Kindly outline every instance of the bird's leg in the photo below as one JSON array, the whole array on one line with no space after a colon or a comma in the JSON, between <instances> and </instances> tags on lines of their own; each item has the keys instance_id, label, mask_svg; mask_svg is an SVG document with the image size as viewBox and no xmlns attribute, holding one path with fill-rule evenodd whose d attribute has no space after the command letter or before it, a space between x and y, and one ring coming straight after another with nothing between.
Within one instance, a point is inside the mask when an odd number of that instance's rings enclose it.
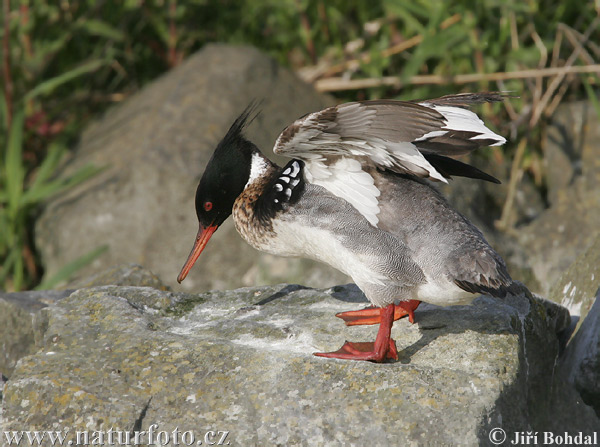
<instances>
[{"instance_id":1,"label":"bird's leg","mask_svg":"<svg viewBox=\"0 0 600 447\"><path fill-rule=\"evenodd\" d=\"M358 325L366 325L379 324L381 321L380 312L380 308L372 306L364 309L353 311L349 311L336 314L336 317L342 318L347 326ZM405 301L401 301L398 305L394 305L394 321L407 316L409 317L409 322L414 324L414 312L421 302L417 300L409 300Z\"/></svg>"},{"instance_id":2,"label":"bird's leg","mask_svg":"<svg viewBox=\"0 0 600 447\"><path fill-rule=\"evenodd\" d=\"M395 305L391 304L384 308L378 308L380 315L380 327L375 342L346 342L338 351L325 353L315 353L314 355L323 357L356 360L366 360L376 362L382 362L386 359L398 360L398 354L395 342L391 337L391 329L394 321Z\"/></svg>"}]
</instances>

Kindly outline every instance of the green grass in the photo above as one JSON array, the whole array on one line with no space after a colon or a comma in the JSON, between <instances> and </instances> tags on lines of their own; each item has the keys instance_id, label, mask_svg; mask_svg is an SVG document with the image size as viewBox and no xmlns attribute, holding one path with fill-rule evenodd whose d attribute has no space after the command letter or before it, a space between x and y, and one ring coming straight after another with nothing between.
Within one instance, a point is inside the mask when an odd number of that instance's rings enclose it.
<instances>
[{"instance_id":1,"label":"green grass","mask_svg":"<svg viewBox=\"0 0 600 447\"><path fill-rule=\"evenodd\" d=\"M68 178L58 176L63 158L74 145L83 127L112 104L123 100L209 42L225 42L257 46L284 65L296 70L319 64L333 76L349 76L353 79L399 76L408 83L414 75L454 76L459 74L505 72L538 67L543 56L539 45L544 45L550 59L562 25L583 34L598 16L598 7L595 1L559 2L548 0L328 0L71 0L0 0L9 14L3 14L0 33L5 38L1 50L9 76L3 75L0 117L0 290L19 290L36 286L51 287L56 282L48 280L41 283L43 270L32 242L33 225L44 201L93 176L98 168L86 167ZM381 87L335 93L341 101L394 96L401 99L427 98L460 91L498 90L499 84L483 81L466 85L409 85L401 89ZM510 101L518 114L532 103L535 81L511 78L501 85L521 97ZM589 98L597 106L598 75L577 77L563 94L565 98ZM525 119L517 132L531 141L526 158L529 169L542 164L530 161L540 156L539 138L541 126L528 127ZM504 109L499 104L482 110L496 126L511 122ZM573 50L565 36L555 53L561 63L568 59ZM62 280L90 258L85 257L64 267ZM390 51L396 44L417 38L420 42L401 52ZM600 29L591 30L590 41L600 42ZM349 60L359 61L350 67L332 68ZM586 48L593 57L600 57L591 48ZM540 86L548 88L548 78ZM535 179L544 177L536 171Z\"/></svg>"},{"instance_id":2,"label":"green grass","mask_svg":"<svg viewBox=\"0 0 600 447\"><path fill-rule=\"evenodd\" d=\"M89 178L99 171L94 166L87 166L68 177L56 177L55 173L63 156L67 149L65 144L55 140L48 145L46 155L30 173L26 172L26 165L23 158L24 142L25 114L23 108L18 108L12 117L10 125L6 130L7 137L2 152L3 158L0 181L0 258L0 282L5 290L18 290L31 285L31 278L27 276L26 262L31 256L30 232L33 218L37 207L47 199ZM85 258L78 261L77 265L82 266L88 260ZM6 116L2 116L2 121L8 124Z\"/></svg>"}]
</instances>

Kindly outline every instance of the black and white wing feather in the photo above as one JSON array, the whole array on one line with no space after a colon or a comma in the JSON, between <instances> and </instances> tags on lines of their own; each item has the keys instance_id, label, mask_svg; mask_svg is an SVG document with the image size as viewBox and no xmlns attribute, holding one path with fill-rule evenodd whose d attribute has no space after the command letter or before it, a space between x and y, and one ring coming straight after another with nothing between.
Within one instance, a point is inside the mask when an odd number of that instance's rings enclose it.
<instances>
[{"instance_id":1,"label":"black and white wing feather","mask_svg":"<svg viewBox=\"0 0 600 447\"><path fill-rule=\"evenodd\" d=\"M505 139L491 131L476 115L464 107L476 103L501 100L501 95L490 93L449 96L419 103L389 100L381 100L346 103L309 114L291 124L279 135L274 148L275 153L303 160L306 181L322 186L334 194L348 201L364 215L373 225L377 226L379 209L378 202L379 190L375 187L373 177L362 168L368 166L444 182L451 175L465 175L487 179L483 172L447 157L465 154L481 146L502 145Z\"/></svg>"}]
</instances>

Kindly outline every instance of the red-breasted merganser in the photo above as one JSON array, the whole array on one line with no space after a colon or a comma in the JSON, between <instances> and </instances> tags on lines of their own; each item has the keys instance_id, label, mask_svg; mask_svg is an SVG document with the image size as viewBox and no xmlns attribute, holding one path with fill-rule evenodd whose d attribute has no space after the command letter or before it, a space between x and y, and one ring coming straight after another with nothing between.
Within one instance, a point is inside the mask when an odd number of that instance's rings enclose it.
<instances>
[{"instance_id":1,"label":"red-breasted merganser","mask_svg":"<svg viewBox=\"0 0 600 447\"><path fill-rule=\"evenodd\" d=\"M382 100L345 103L306 115L287 127L276 140L273 152L293 158L283 169L272 163L242 134L255 107L250 106L238 117L216 149L198 185L195 204L200 227L192 250L178 277L179 283L184 279L217 228L232 214L237 231L254 248L274 255L307 257L326 263L350 276L375 307L337 314L349 324L381 324L375 342L345 343L338 351L314 354L324 357L382 362L387 359L397 359L396 344L390 336L393 321L407 314L414 323L414 311L421 301L443 306L469 303L478 292L503 297L512 283L504 261L489 245L480 231L463 216L452 208L426 180L444 182L453 175L499 182L494 178L474 167L448 157L466 154L480 147L502 145L506 140L489 129L467 106L502 100L502 95L495 93L453 95L421 102Z\"/></svg>"}]
</instances>

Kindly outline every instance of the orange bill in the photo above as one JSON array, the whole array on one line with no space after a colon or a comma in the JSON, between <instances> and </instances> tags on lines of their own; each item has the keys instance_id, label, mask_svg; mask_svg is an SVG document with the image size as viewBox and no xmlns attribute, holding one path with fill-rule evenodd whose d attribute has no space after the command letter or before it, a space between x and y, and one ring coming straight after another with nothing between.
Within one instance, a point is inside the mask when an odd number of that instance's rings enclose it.
<instances>
[{"instance_id":1,"label":"orange bill","mask_svg":"<svg viewBox=\"0 0 600 447\"><path fill-rule=\"evenodd\" d=\"M187 275L205 247L212 235L217 229L219 225L211 225L205 228L201 225L198 232L194 245L190 253L186 262L176 280L180 283L184 280Z\"/></svg>"}]
</instances>

